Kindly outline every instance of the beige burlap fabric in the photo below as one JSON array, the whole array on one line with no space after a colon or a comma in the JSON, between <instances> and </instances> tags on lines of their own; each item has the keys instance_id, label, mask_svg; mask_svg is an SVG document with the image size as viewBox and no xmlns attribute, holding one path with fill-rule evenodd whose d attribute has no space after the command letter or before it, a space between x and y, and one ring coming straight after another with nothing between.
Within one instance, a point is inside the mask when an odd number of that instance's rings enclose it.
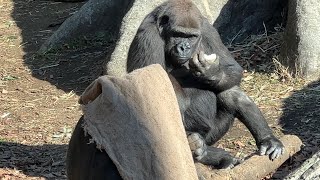
<instances>
[{"instance_id":1,"label":"beige burlap fabric","mask_svg":"<svg viewBox=\"0 0 320 180\"><path fill-rule=\"evenodd\" d=\"M91 135L93 139L100 147L106 151L117 167L121 175L124 179L145 180L189 180L198 179L179 111L178 103L171 83L167 74L160 65L152 65L133 72L123 77L103 76L94 81L85 91L80 99L80 103L84 104L84 112L85 122L84 127L85 131Z\"/></svg>"}]
</instances>

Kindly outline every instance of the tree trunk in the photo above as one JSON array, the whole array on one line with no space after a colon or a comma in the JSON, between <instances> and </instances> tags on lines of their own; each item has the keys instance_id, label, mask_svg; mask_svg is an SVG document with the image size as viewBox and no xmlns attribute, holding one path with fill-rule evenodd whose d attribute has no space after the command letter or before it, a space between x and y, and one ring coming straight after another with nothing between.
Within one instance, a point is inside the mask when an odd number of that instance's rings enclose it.
<instances>
[{"instance_id":1,"label":"tree trunk","mask_svg":"<svg viewBox=\"0 0 320 180\"><path fill-rule=\"evenodd\" d=\"M307 160L297 169L288 175L284 180L309 180L320 179L320 151L319 151L312 156L312 157Z\"/></svg>"},{"instance_id":2,"label":"tree trunk","mask_svg":"<svg viewBox=\"0 0 320 180\"><path fill-rule=\"evenodd\" d=\"M288 7L288 18L287 25L284 38L284 44L283 44L280 56L280 61L286 66L290 69L293 74L300 75L308 79L313 80L318 80L320 77L320 20L320 2L317 0L290 0Z\"/></svg>"}]
</instances>

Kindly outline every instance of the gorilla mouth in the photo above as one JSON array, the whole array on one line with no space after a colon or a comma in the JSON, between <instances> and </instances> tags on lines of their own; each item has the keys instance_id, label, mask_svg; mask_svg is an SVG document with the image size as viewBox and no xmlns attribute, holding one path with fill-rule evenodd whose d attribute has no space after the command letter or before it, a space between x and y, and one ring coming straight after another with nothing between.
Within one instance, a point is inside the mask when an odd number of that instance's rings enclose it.
<instances>
[{"instance_id":1,"label":"gorilla mouth","mask_svg":"<svg viewBox=\"0 0 320 180\"><path fill-rule=\"evenodd\" d=\"M180 57L175 57L176 61L177 64L182 65L184 64L192 58L188 57L184 57L178 56Z\"/></svg>"}]
</instances>

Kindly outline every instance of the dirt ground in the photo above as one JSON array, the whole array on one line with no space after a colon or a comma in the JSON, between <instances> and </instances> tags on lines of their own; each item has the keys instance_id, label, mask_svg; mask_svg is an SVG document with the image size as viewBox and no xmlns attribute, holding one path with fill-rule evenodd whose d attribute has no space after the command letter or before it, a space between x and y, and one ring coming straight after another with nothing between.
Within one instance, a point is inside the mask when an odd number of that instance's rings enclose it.
<instances>
[{"instance_id":1,"label":"dirt ground","mask_svg":"<svg viewBox=\"0 0 320 180\"><path fill-rule=\"evenodd\" d=\"M78 10L82 3L62 3L50 1L32 0L0 0L0 119L0 179L66 179L65 160L67 145L74 126L82 113L77 102L80 94L91 81L100 75L110 48L110 43L98 39L89 42L85 40L72 44L64 45L63 49L43 55L38 55L36 52L41 45L59 26L64 20ZM235 57L249 71L245 73L242 87L254 100L260 107L277 137L288 133L298 135L304 142L303 151L290 159L276 172L266 178L279 179L284 176L319 149L320 139L319 124L320 116L320 81L311 83L298 79L292 79L287 76L284 69L276 66L272 59L279 51L279 43L275 37L262 36L254 37L255 41L246 42L245 45L233 45L230 49ZM238 157L245 157L256 151L255 143L249 132L239 123L235 123L232 129L224 139L218 142L217 146L225 148Z\"/></svg>"}]
</instances>

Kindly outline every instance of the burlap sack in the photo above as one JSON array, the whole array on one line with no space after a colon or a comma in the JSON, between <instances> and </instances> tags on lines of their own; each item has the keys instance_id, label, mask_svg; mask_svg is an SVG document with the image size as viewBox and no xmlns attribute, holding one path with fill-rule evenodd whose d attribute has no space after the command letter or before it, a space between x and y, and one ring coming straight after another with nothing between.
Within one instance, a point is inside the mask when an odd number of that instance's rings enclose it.
<instances>
[{"instance_id":1,"label":"burlap sack","mask_svg":"<svg viewBox=\"0 0 320 180\"><path fill-rule=\"evenodd\" d=\"M84 104L84 116L85 120L84 127L85 131L91 135L98 146L106 151L117 167L121 175L124 179L145 180L155 180L159 179L164 180L189 180L198 179L196 171L182 122L177 100L171 83L167 74L160 65L152 65L133 72L123 77L103 76L94 81L85 91L80 99L80 103Z\"/></svg>"}]
</instances>

